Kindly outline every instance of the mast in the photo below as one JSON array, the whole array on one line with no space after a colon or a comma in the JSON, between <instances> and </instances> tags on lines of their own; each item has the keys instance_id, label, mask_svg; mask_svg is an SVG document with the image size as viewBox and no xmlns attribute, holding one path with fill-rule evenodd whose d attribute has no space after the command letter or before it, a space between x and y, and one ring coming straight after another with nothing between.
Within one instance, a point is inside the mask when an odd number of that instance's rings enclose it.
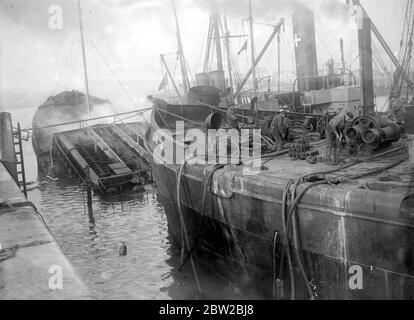
<instances>
[{"instance_id":1,"label":"mast","mask_svg":"<svg viewBox=\"0 0 414 320\"><path fill-rule=\"evenodd\" d=\"M277 36L277 42L278 60L277 62L278 66L278 93L280 93L281 89L281 82L280 84L281 78L281 69L280 71L281 65L281 58L280 53L281 55L280 40L280 32Z\"/></svg>"},{"instance_id":2,"label":"mast","mask_svg":"<svg viewBox=\"0 0 414 320\"><path fill-rule=\"evenodd\" d=\"M168 75L168 76L170 79L176 92L179 97L181 96L177 86L172 75L166 62L164 58L164 55L161 54L160 56L162 65L164 66Z\"/></svg>"},{"instance_id":3,"label":"mast","mask_svg":"<svg viewBox=\"0 0 414 320\"><path fill-rule=\"evenodd\" d=\"M342 66L342 74L346 73L345 72L346 66L344 54L344 45L343 38L341 38L340 41L341 60Z\"/></svg>"},{"instance_id":4,"label":"mast","mask_svg":"<svg viewBox=\"0 0 414 320\"><path fill-rule=\"evenodd\" d=\"M222 51L221 46L220 30L219 27L220 22L220 17L217 5L215 2L214 7L213 19L214 27L214 36L216 49L217 61L217 67L218 71L223 71Z\"/></svg>"},{"instance_id":5,"label":"mast","mask_svg":"<svg viewBox=\"0 0 414 320\"><path fill-rule=\"evenodd\" d=\"M80 4L80 0L77 1L78 7L79 23L81 39L82 55L83 61L84 77L86 92L86 101L88 116L90 116L90 111L91 111L89 99L89 92L88 75L87 71L86 58L85 47L83 31L82 16L81 8Z\"/></svg>"},{"instance_id":6,"label":"mast","mask_svg":"<svg viewBox=\"0 0 414 320\"><path fill-rule=\"evenodd\" d=\"M211 44L213 29L213 18L214 17L210 16L208 33L207 38L207 44L206 48L205 57L204 63L203 72L208 72L209 60L210 56Z\"/></svg>"},{"instance_id":7,"label":"mast","mask_svg":"<svg viewBox=\"0 0 414 320\"><path fill-rule=\"evenodd\" d=\"M359 46L361 89L362 93L361 100L363 115L371 115L375 114L375 108L373 82L372 58L371 39L371 19L363 12L361 12L358 34L358 42Z\"/></svg>"},{"instance_id":8,"label":"mast","mask_svg":"<svg viewBox=\"0 0 414 320\"><path fill-rule=\"evenodd\" d=\"M281 19L278 25L274 26L274 28L272 33L261 51L251 67L244 78L238 86L236 91L234 95L232 96L235 98L239 95L244 86L247 82L251 75L252 75L255 68L259 63L265 53L269 47L273 40L280 31L282 27L283 25L284 27L284 19Z\"/></svg>"},{"instance_id":9,"label":"mast","mask_svg":"<svg viewBox=\"0 0 414 320\"><path fill-rule=\"evenodd\" d=\"M180 64L181 68L182 78L183 85L184 95L188 95L189 83L186 69L185 60L182 44L180 31L177 14L176 8L174 0L172 0L172 3L174 14L175 19L177 36L178 54Z\"/></svg>"},{"instance_id":10,"label":"mast","mask_svg":"<svg viewBox=\"0 0 414 320\"><path fill-rule=\"evenodd\" d=\"M255 97L257 94L257 85L256 81L255 58L254 36L253 23L252 9L252 5L251 0L249 0L249 17L250 33L251 51L252 71L253 91Z\"/></svg>"},{"instance_id":11,"label":"mast","mask_svg":"<svg viewBox=\"0 0 414 320\"><path fill-rule=\"evenodd\" d=\"M225 15L224 19L225 33L225 46L227 58L227 64L228 72L229 82L228 86L232 89L233 87L232 68L231 64L230 51L230 34L228 28L227 22L227 18Z\"/></svg>"}]
</instances>

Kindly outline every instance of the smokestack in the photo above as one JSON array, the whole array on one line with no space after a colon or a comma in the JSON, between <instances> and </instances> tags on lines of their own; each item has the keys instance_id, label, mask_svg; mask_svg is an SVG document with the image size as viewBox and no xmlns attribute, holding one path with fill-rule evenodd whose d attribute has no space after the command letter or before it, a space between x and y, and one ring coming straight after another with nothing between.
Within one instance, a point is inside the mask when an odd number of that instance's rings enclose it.
<instances>
[{"instance_id":1,"label":"smokestack","mask_svg":"<svg viewBox=\"0 0 414 320\"><path fill-rule=\"evenodd\" d=\"M304 88L303 78L316 77L318 74L316 47L315 30L314 15L313 11L302 5L297 5L292 16L293 24L293 32L295 51L296 69L298 80L298 88Z\"/></svg>"},{"instance_id":2,"label":"smokestack","mask_svg":"<svg viewBox=\"0 0 414 320\"><path fill-rule=\"evenodd\" d=\"M364 14L362 10L360 10L360 17L358 25L358 39L359 45L360 67L361 96L362 109L364 115L375 115L374 99L373 76L372 60L371 37L371 19Z\"/></svg>"}]
</instances>

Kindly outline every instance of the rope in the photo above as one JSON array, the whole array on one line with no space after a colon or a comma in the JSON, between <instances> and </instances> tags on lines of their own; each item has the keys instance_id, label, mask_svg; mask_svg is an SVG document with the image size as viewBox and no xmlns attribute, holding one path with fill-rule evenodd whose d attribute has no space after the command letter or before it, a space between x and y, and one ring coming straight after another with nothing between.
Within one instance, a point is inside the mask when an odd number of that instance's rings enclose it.
<instances>
[{"instance_id":1,"label":"rope","mask_svg":"<svg viewBox=\"0 0 414 320\"><path fill-rule=\"evenodd\" d=\"M64 64L59 75L57 80L56 81L55 86L52 93L52 96L54 96L58 85L62 77L64 71L68 63L71 56L71 53L73 49L75 44L75 40L73 40L72 44L67 56Z\"/></svg>"},{"instance_id":2,"label":"rope","mask_svg":"<svg viewBox=\"0 0 414 320\"><path fill-rule=\"evenodd\" d=\"M181 167L180 167L177 178L177 184L176 188L177 194L177 203L180 222L182 239L181 264L182 265L184 261L184 256L183 254L185 249L190 247L190 244L188 238L186 226L183 215L181 204L181 196L180 192L181 182L183 174L184 169L187 162L185 161ZM190 255L190 261L196 282L197 288L200 294L202 292L197 272L192 255Z\"/></svg>"},{"instance_id":3,"label":"rope","mask_svg":"<svg viewBox=\"0 0 414 320\"><path fill-rule=\"evenodd\" d=\"M293 269L292 260L288 246L288 239L287 235L288 235L287 229L286 218L286 207L287 193L292 183L291 179L286 186L283 193L282 202L282 215L283 237L283 241L284 249L281 256L280 260L279 279L282 279L283 274L284 258L286 253L288 261L288 266L291 290L290 297L291 301L295 299L295 281ZM274 286L276 285L274 282Z\"/></svg>"},{"instance_id":4,"label":"rope","mask_svg":"<svg viewBox=\"0 0 414 320\"><path fill-rule=\"evenodd\" d=\"M183 269L182 268L188 260L188 259L193 252L197 245L201 235L201 230L205 213L205 208L206 202L207 192L210 191L209 187L211 183L212 178L214 174L217 170L221 169L226 165L215 165L214 169L209 174L206 179L203 185L203 194L200 214L201 214L197 235L190 250L189 251L186 258L184 260L178 269L179 270Z\"/></svg>"},{"instance_id":5,"label":"rope","mask_svg":"<svg viewBox=\"0 0 414 320\"><path fill-rule=\"evenodd\" d=\"M295 296L294 280L292 280L292 275L293 271L291 266L291 262L289 263L290 254L289 249L289 236L291 225L293 229L293 238L295 251L295 255L299 268L307 289L310 299L314 299L315 297L313 292L312 285L308 278L299 253L299 244L296 216L297 205L308 190L318 185L336 183L342 183L349 180L353 180L357 179L384 171L396 166L406 159L400 159L388 165L370 170L361 174L345 177L334 178L326 177L323 180L312 183L305 187L297 197L296 195L296 191L299 185L313 176L325 175L340 171L360 163L376 159L401 150L406 147L402 146L370 157L364 160L358 160L339 168L322 171L304 175L289 180L284 190L282 201L282 218L284 234L284 246L285 250L282 253L280 260L280 268L279 277L281 280L283 273L283 266L285 253L288 257L288 263L291 285L291 299L293 300ZM285 225L286 217L287 194L293 183L293 187L291 193L291 202L286 223Z\"/></svg>"}]
</instances>

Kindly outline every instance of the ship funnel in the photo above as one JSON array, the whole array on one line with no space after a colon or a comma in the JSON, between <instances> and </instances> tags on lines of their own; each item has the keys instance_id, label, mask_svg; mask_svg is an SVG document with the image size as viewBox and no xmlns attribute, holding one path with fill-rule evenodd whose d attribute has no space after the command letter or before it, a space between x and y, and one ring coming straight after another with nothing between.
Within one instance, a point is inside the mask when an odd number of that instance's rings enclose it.
<instances>
[{"instance_id":1,"label":"ship funnel","mask_svg":"<svg viewBox=\"0 0 414 320\"><path fill-rule=\"evenodd\" d=\"M302 5L298 5L298 7L294 12L292 17L293 25L293 32L295 52L296 70L297 74L299 91L306 86L305 79L311 77L316 77L318 73L315 28L314 15L313 11Z\"/></svg>"}]
</instances>

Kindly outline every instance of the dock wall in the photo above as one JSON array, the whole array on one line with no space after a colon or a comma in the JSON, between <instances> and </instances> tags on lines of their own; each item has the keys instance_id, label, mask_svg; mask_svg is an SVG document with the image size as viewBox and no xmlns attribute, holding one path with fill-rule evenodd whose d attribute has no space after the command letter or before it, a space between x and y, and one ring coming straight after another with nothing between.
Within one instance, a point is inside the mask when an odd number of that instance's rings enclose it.
<instances>
[{"instance_id":1,"label":"dock wall","mask_svg":"<svg viewBox=\"0 0 414 320\"><path fill-rule=\"evenodd\" d=\"M50 300L60 300L93 299L87 287L63 253L41 216L32 203L27 200L16 184L9 171L0 161L0 300L23 299Z\"/></svg>"}]
</instances>

